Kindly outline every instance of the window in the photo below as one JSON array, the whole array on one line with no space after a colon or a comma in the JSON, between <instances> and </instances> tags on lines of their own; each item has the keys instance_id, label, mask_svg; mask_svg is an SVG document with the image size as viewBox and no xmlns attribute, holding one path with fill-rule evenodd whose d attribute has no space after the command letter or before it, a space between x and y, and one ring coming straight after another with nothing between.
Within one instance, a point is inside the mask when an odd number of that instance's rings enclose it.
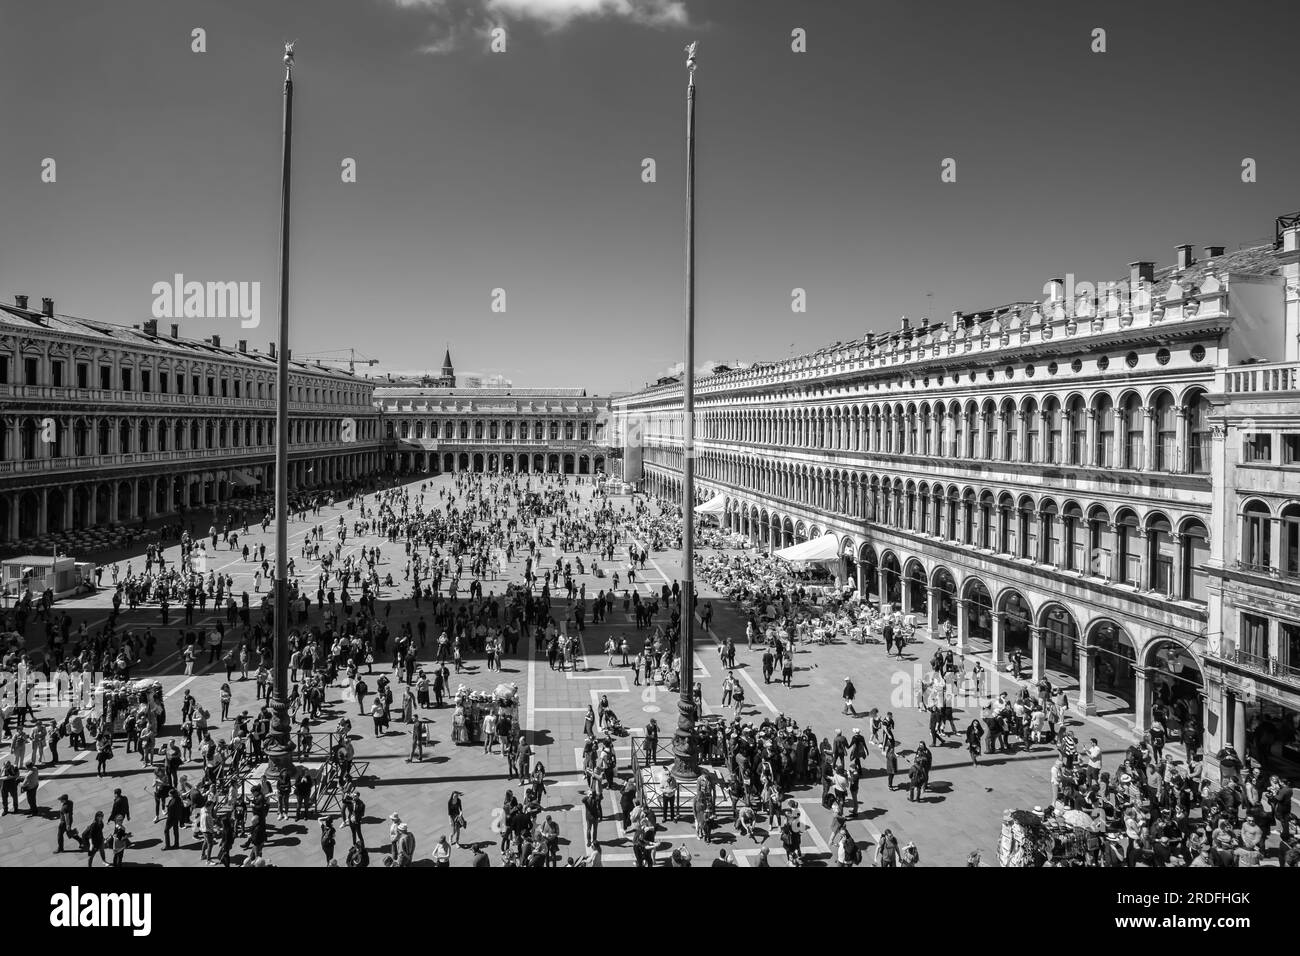
<instances>
[{"instance_id":1,"label":"window","mask_svg":"<svg viewBox=\"0 0 1300 956\"><path fill-rule=\"evenodd\" d=\"M1177 419L1172 398L1166 393L1158 399L1155 406L1154 421L1155 432L1154 467L1157 471L1172 471L1176 468L1177 452L1176 444L1177 436Z\"/></svg>"},{"instance_id":2,"label":"window","mask_svg":"<svg viewBox=\"0 0 1300 956\"><path fill-rule=\"evenodd\" d=\"M196 374L191 376L191 381L192 385L191 390L191 394L198 396L200 393L200 376Z\"/></svg>"},{"instance_id":3,"label":"window","mask_svg":"<svg viewBox=\"0 0 1300 956\"><path fill-rule=\"evenodd\" d=\"M111 366L103 365L100 368L100 388L104 390L110 390L112 387L111 378L112 370Z\"/></svg>"},{"instance_id":4,"label":"window","mask_svg":"<svg viewBox=\"0 0 1300 956\"><path fill-rule=\"evenodd\" d=\"M1210 468L1209 455L1211 444L1211 429L1208 421L1209 405L1203 393L1194 398L1189 412L1187 462L1187 471L1201 474L1208 473Z\"/></svg>"},{"instance_id":5,"label":"window","mask_svg":"<svg viewBox=\"0 0 1300 956\"><path fill-rule=\"evenodd\" d=\"M1109 396L1102 396L1098 401L1096 409L1097 417L1097 429L1093 465L1099 468L1115 467L1115 411Z\"/></svg>"},{"instance_id":6,"label":"window","mask_svg":"<svg viewBox=\"0 0 1300 956\"><path fill-rule=\"evenodd\" d=\"M1240 544L1240 563L1251 570L1267 570L1271 565L1271 516L1265 505L1257 501L1248 505L1242 515L1242 530Z\"/></svg>"},{"instance_id":7,"label":"window","mask_svg":"<svg viewBox=\"0 0 1300 956\"><path fill-rule=\"evenodd\" d=\"M89 388L89 364L80 362L76 364L77 387L81 389L85 389Z\"/></svg>"},{"instance_id":8,"label":"window","mask_svg":"<svg viewBox=\"0 0 1300 956\"><path fill-rule=\"evenodd\" d=\"M1004 434L1002 452L1002 461L1014 461L1016 457L1016 451L1019 433L1018 424L1019 414L1012 406L1004 406L1002 413L1004 423Z\"/></svg>"},{"instance_id":9,"label":"window","mask_svg":"<svg viewBox=\"0 0 1300 956\"><path fill-rule=\"evenodd\" d=\"M122 391L133 391L133 381L132 370L128 368L121 369Z\"/></svg>"},{"instance_id":10,"label":"window","mask_svg":"<svg viewBox=\"0 0 1300 956\"><path fill-rule=\"evenodd\" d=\"M64 387L64 376L65 362L56 360L51 362L51 385L58 387Z\"/></svg>"},{"instance_id":11,"label":"window","mask_svg":"<svg viewBox=\"0 0 1300 956\"><path fill-rule=\"evenodd\" d=\"M1243 436L1243 463L1266 463L1271 462L1272 456L1271 450L1272 444L1272 434L1248 433Z\"/></svg>"},{"instance_id":12,"label":"window","mask_svg":"<svg viewBox=\"0 0 1300 956\"><path fill-rule=\"evenodd\" d=\"M1049 463L1058 463L1061 459L1060 454L1062 446L1062 417L1060 407L1054 400L1045 407L1046 431L1045 461Z\"/></svg>"},{"instance_id":13,"label":"window","mask_svg":"<svg viewBox=\"0 0 1300 956\"><path fill-rule=\"evenodd\" d=\"M29 385L39 385L39 359L35 357L24 357L23 363L24 367L24 384Z\"/></svg>"},{"instance_id":14,"label":"window","mask_svg":"<svg viewBox=\"0 0 1300 956\"><path fill-rule=\"evenodd\" d=\"M216 394L215 377L211 376L207 376L207 395L214 398Z\"/></svg>"},{"instance_id":15,"label":"window","mask_svg":"<svg viewBox=\"0 0 1300 956\"><path fill-rule=\"evenodd\" d=\"M1041 417L1031 401L1025 413L1025 444L1021 460L1028 462L1033 462L1037 461L1040 433Z\"/></svg>"},{"instance_id":16,"label":"window","mask_svg":"<svg viewBox=\"0 0 1300 956\"><path fill-rule=\"evenodd\" d=\"M1070 444L1069 464L1078 465L1084 465L1086 457L1087 429L1087 412L1082 400L1076 397L1071 403L1069 414Z\"/></svg>"},{"instance_id":17,"label":"window","mask_svg":"<svg viewBox=\"0 0 1300 956\"><path fill-rule=\"evenodd\" d=\"M1282 456L1282 465L1300 465L1300 434L1287 434L1281 436Z\"/></svg>"},{"instance_id":18,"label":"window","mask_svg":"<svg viewBox=\"0 0 1300 956\"><path fill-rule=\"evenodd\" d=\"M1300 578L1300 504L1289 504L1283 510L1281 516L1281 570L1284 576L1292 578ZM1300 659L1297 659L1296 665L1300 665Z\"/></svg>"},{"instance_id":19,"label":"window","mask_svg":"<svg viewBox=\"0 0 1300 956\"><path fill-rule=\"evenodd\" d=\"M984 459L992 460L998 447L998 416L995 410L990 406L985 409L983 415L983 425L984 439L982 453Z\"/></svg>"},{"instance_id":20,"label":"window","mask_svg":"<svg viewBox=\"0 0 1300 956\"><path fill-rule=\"evenodd\" d=\"M1300 672L1300 624L1279 622L1279 634L1278 649L1279 665L1283 672L1295 675Z\"/></svg>"},{"instance_id":21,"label":"window","mask_svg":"<svg viewBox=\"0 0 1300 956\"><path fill-rule=\"evenodd\" d=\"M9 384L10 380L9 375L9 356L0 356L0 384Z\"/></svg>"},{"instance_id":22,"label":"window","mask_svg":"<svg viewBox=\"0 0 1300 956\"><path fill-rule=\"evenodd\" d=\"M1141 469L1144 465L1144 411L1137 396L1131 395L1124 405L1125 446L1124 451L1124 467L1131 469Z\"/></svg>"},{"instance_id":23,"label":"window","mask_svg":"<svg viewBox=\"0 0 1300 956\"><path fill-rule=\"evenodd\" d=\"M1252 658L1261 659L1268 659L1268 634L1269 622L1267 618L1251 614L1243 613L1241 617L1241 624L1238 648L1242 654Z\"/></svg>"}]
</instances>

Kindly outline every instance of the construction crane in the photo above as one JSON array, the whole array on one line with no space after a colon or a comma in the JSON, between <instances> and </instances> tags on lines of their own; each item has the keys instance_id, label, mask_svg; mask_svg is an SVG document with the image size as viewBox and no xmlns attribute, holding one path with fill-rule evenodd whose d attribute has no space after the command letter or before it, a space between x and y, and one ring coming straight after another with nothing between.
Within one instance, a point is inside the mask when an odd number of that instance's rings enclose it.
<instances>
[{"instance_id":1,"label":"construction crane","mask_svg":"<svg viewBox=\"0 0 1300 956\"><path fill-rule=\"evenodd\" d=\"M364 365L371 366L378 364L378 360L361 355L353 348L346 348L313 353L296 357L306 361L314 361L318 364L342 364L346 361L350 373L355 374L356 362L360 359ZM331 356L340 356L335 359ZM346 359L341 356L346 355Z\"/></svg>"}]
</instances>

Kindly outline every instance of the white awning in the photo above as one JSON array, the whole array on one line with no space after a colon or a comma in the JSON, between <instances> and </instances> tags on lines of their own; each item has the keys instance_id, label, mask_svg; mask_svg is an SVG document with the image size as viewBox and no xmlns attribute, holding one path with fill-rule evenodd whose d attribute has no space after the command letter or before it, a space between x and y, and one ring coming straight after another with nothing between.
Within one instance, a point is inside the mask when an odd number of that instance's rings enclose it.
<instances>
[{"instance_id":1,"label":"white awning","mask_svg":"<svg viewBox=\"0 0 1300 956\"><path fill-rule=\"evenodd\" d=\"M834 535L827 534L812 539L774 552L776 556L791 563L828 562L839 559L839 544Z\"/></svg>"},{"instance_id":2,"label":"white awning","mask_svg":"<svg viewBox=\"0 0 1300 956\"><path fill-rule=\"evenodd\" d=\"M233 470L231 473L231 481L237 485L243 487L257 487L259 482L248 473L242 470Z\"/></svg>"},{"instance_id":3,"label":"white awning","mask_svg":"<svg viewBox=\"0 0 1300 956\"><path fill-rule=\"evenodd\" d=\"M725 513L726 507L726 494L718 494L706 502L695 507L694 513L704 515L721 515Z\"/></svg>"}]
</instances>

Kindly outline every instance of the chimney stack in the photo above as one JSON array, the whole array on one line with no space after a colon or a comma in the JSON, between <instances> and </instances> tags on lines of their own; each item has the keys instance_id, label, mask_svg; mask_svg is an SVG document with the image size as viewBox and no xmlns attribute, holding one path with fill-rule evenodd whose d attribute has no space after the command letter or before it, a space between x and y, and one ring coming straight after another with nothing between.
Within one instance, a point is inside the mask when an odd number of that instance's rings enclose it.
<instances>
[{"instance_id":1,"label":"chimney stack","mask_svg":"<svg viewBox=\"0 0 1300 956\"><path fill-rule=\"evenodd\" d=\"M1062 302L1064 298L1064 279L1059 277L1055 277L1048 280L1050 288L1049 303L1056 304Z\"/></svg>"},{"instance_id":2,"label":"chimney stack","mask_svg":"<svg viewBox=\"0 0 1300 956\"><path fill-rule=\"evenodd\" d=\"M1223 246L1208 245L1204 247L1205 258L1210 259L1219 257L1224 255L1225 247Z\"/></svg>"},{"instance_id":3,"label":"chimney stack","mask_svg":"<svg viewBox=\"0 0 1300 956\"><path fill-rule=\"evenodd\" d=\"M247 353L247 340L238 340L238 348L239 352L243 353Z\"/></svg>"},{"instance_id":4,"label":"chimney stack","mask_svg":"<svg viewBox=\"0 0 1300 956\"><path fill-rule=\"evenodd\" d=\"M49 297L42 297L42 312L47 317L53 317L54 313L54 300Z\"/></svg>"},{"instance_id":5,"label":"chimney stack","mask_svg":"<svg viewBox=\"0 0 1300 956\"><path fill-rule=\"evenodd\" d=\"M1177 259L1177 268L1180 272L1189 268L1194 264L1195 260L1192 254L1192 244L1184 244L1176 247Z\"/></svg>"},{"instance_id":6,"label":"chimney stack","mask_svg":"<svg viewBox=\"0 0 1300 956\"><path fill-rule=\"evenodd\" d=\"M152 319L144 321L144 329L145 333L151 336L157 336L158 328L158 323L156 319Z\"/></svg>"},{"instance_id":7,"label":"chimney stack","mask_svg":"<svg viewBox=\"0 0 1300 956\"><path fill-rule=\"evenodd\" d=\"M269 344L269 357L273 359L276 357L276 345L274 341Z\"/></svg>"},{"instance_id":8,"label":"chimney stack","mask_svg":"<svg viewBox=\"0 0 1300 956\"><path fill-rule=\"evenodd\" d=\"M1293 225L1286 230L1283 234L1283 250L1289 252L1294 252L1300 250L1300 225Z\"/></svg>"},{"instance_id":9,"label":"chimney stack","mask_svg":"<svg viewBox=\"0 0 1300 956\"><path fill-rule=\"evenodd\" d=\"M24 294L15 294L15 303L18 308L24 310L28 310L28 305L29 297Z\"/></svg>"},{"instance_id":10,"label":"chimney stack","mask_svg":"<svg viewBox=\"0 0 1300 956\"><path fill-rule=\"evenodd\" d=\"M170 326L170 334L172 339L179 339L179 324L173 322Z\"/></svg>"},{"instance_id":11,"label":"chimney stack","mask_svg":"<svg viewBox=\"0 0 1300 956\"><path fill-rule=\"evenodd\" d=\"M1148 261L1136 261L1130 263L1130 292L1135 291L1139 286L1141 282L1154 283L1154 262Z\"/></svg>"},{"instance_id":12,"label":"chimney stack","mask_svg":"<svg viewBox=\"0 0 1300 956\"><path fill-rule=\"evenodd\" d=\"M211 338L211 344L215 347L220 347L221 343L220 336L215 334Z\"/></svg>"},{"instance_id":13,"label":"chimney stack","mask_svg":"<svg viewBox=\"0 0 1300 956\"><path fill-rule=\"evenodd\" d=\"M869 350L870 349L874 348L874 344L875 334L873 331L868 331L866 334L866 344Z\"/></svg>"}]
</instances>

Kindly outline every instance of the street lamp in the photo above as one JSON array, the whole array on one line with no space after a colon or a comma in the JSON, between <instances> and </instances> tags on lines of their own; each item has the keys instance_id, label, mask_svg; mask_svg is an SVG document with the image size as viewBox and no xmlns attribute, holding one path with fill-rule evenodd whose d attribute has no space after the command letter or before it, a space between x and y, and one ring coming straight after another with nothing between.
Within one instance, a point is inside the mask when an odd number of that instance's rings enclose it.
<instances>
[{"instance_id":1,"label":"street lamp","mask_svg":"<svg viewBox=\"0 0 1300 956\"><path fill-rule=\"evenodd\" d=\"M288 645L289 599L287 575L288 534L287 529L289 444L289 283L290 186L294 43L287 43L284 48L285 65L282 146L282 177L280 259L280 323L277 368L275 531L276 536L274 601L272 718L269 739L265 749L267 760L266 778L273 783L292 772L293 751L290 745L290 720L288 712Z\"/></svg>"},{"instance_id":2,"label":"street lamp","mask_svg":"<svg viewBox=\"0 0 1300 956\"><path fill-rule=\"evenodd\" d=\"M688 77L687 106L687 165L685 259L685 350L683 376L683 474L682 500L683 522L683 578L681 590L678 723L673 738L672 751L674 756L673 777L685 781L696 781L700 775L698 749L695 732L693 621L694 591L694 392L694 291L695 96L696 41L686 46Z\"/></svg>"}]
</instances>

